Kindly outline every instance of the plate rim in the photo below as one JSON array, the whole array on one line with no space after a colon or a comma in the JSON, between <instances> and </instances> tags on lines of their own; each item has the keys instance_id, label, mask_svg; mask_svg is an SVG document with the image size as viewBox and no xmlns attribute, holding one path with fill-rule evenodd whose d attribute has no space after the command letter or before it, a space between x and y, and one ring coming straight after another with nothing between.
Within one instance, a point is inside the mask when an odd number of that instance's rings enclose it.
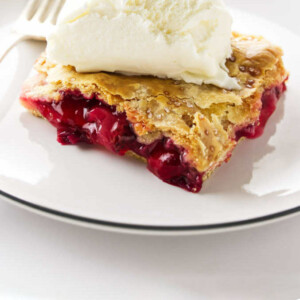
<instances>
[{"instance_id":1,"label":"plate rim","mask_svg":"<svg viewBox=\"0 0 300 300\"><path fill-rule=\"evenodd\" d=\"M109 229L112 231L121 231L145 233L145 232L152 233L150 232L159 233L176 233L180 232L185 233L197 233L206 232L211 233L222 230L227 230L231 231L236 229L248 227L249 226L262 225L267 222L278 221L283 218L295 216L300 214L300 206L272 214L267 215L260 217L231 222L213 224L203 225L175 226L165 226L122 223L102 220L85 217L49 208L36 204L30 202L0 190L0 196L12 203L23 206L31 210L66 221L73 223L85 224L90 227L98 227L104 229Z\"/></svg>"}]
</instances>

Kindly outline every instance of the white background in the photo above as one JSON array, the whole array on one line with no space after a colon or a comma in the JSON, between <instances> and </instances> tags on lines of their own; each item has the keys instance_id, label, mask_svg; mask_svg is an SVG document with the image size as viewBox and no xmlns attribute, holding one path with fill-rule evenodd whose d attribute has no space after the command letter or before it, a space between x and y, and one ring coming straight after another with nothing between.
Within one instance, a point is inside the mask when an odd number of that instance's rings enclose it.
<instances>
[{"instance_id":1,"label":"white background","mask_svg":"<svg viewBox=\"0 0 300 300\"><path fill-rule=\"evenodd\" d=\"M134 236L108 233L81 228L53 221L16 208L0 201L0 299L135 299L154 299L247 300L293 300L300 299L300 217L259 228L231 233L202 236L171 238ZM299 0L226 0L229 5L263 16L300 34ZM21 0L7 0L7 5L18 7ZM0 19L0 27L10 22L10 17Z\"/></svg>"}]
</instances>

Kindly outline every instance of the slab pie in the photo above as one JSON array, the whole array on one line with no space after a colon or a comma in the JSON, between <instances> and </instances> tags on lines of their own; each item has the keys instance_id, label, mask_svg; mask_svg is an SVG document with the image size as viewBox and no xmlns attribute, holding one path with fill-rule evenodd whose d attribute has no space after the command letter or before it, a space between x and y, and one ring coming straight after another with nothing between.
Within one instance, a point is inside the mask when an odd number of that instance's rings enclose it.
<instances>
[{"instance_id":1,"label":"slab pie","mask_svg":"<svg viewBox=\"0 0 300 300\"><path fill-rule=\"evenodd\" d=\"M74 145L80 143L86 143L102 146L119 155L129 154L139 158L146 162L149 170L155 175L165 182L195 193L199 192L204 181L208 179L215 169L229 160L235 147L245 138L253 139L262 135L267 121L276 108L276 104L286 89L287 74L282 61L282 50L260 37L250 36L234 33L232 39L233 54L226 64L231 77L236 77L241 87L241 90L228 90L209 85L197 85L168 79L140 76L128 76L103 72L86 74L77 73L73 67L53 64L43 54L38 60L35 66L36 74L25 82L20 100L22 104L36 116L44 118L57 128L59 142L64 145ZM102 172L100 164L98 172Z\"/></svg>"}]
</instances>

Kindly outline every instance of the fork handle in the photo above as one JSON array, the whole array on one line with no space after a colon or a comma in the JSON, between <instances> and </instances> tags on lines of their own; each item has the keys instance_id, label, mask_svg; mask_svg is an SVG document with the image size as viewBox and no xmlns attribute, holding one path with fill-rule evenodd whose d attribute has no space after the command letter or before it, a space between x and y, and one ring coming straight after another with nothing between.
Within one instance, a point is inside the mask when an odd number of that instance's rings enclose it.
<instances>
[{"instance_id":1,"label":"fork handle","mask_svg":"<svg viewBox=\"0 0 300 300\"><path fill-rule=\"evenodd\" d=\"M24 40L28 39L28 36L22 35L16 33L12 33L6 38L8 39L1 42L2 45L4 45L0 47L0 63L1 63L10 51L12 49L20 42Z\"/></svg>"}]
</instances>

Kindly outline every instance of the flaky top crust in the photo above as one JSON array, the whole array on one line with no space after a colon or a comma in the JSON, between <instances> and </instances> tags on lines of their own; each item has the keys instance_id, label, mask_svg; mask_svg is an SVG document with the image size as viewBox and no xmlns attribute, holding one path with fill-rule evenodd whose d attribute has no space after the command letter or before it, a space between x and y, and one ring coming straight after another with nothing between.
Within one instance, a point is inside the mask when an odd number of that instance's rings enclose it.
<instances>
[{"instance_id":1,"label":"flaky top crust","mask_svg":"<svg viewBox=\"0 0 300 300\"><path fill-rule=\"evenodd\" d=\"M188 150L188 160L201 172L205 173L206 177L219 165L230 156L231 152L236 145L235 134L237 129L256 123L258 120L262 104L261 99L263 91L283 82L287 77L282 60L282 50L261 37L247 36L234 33L232 37L233 55L226 63L230 76L236 77L241 87L241 90L226 90L210 85L197 85L173 80L142 76L128 76L117 74L104 73L82 74L77 73L73 67L51 64L44 55L36 62L36 69L39 73L38 79L28 82L24 92L27 97L52 101L61 101L61 90L79 90L87 97L95 95L110 105L115 105L119 111L125 111L128 119L133 125L140 142L149 143L163 135L172 138L176 143Z\"/></svg>"}]
</instances>

